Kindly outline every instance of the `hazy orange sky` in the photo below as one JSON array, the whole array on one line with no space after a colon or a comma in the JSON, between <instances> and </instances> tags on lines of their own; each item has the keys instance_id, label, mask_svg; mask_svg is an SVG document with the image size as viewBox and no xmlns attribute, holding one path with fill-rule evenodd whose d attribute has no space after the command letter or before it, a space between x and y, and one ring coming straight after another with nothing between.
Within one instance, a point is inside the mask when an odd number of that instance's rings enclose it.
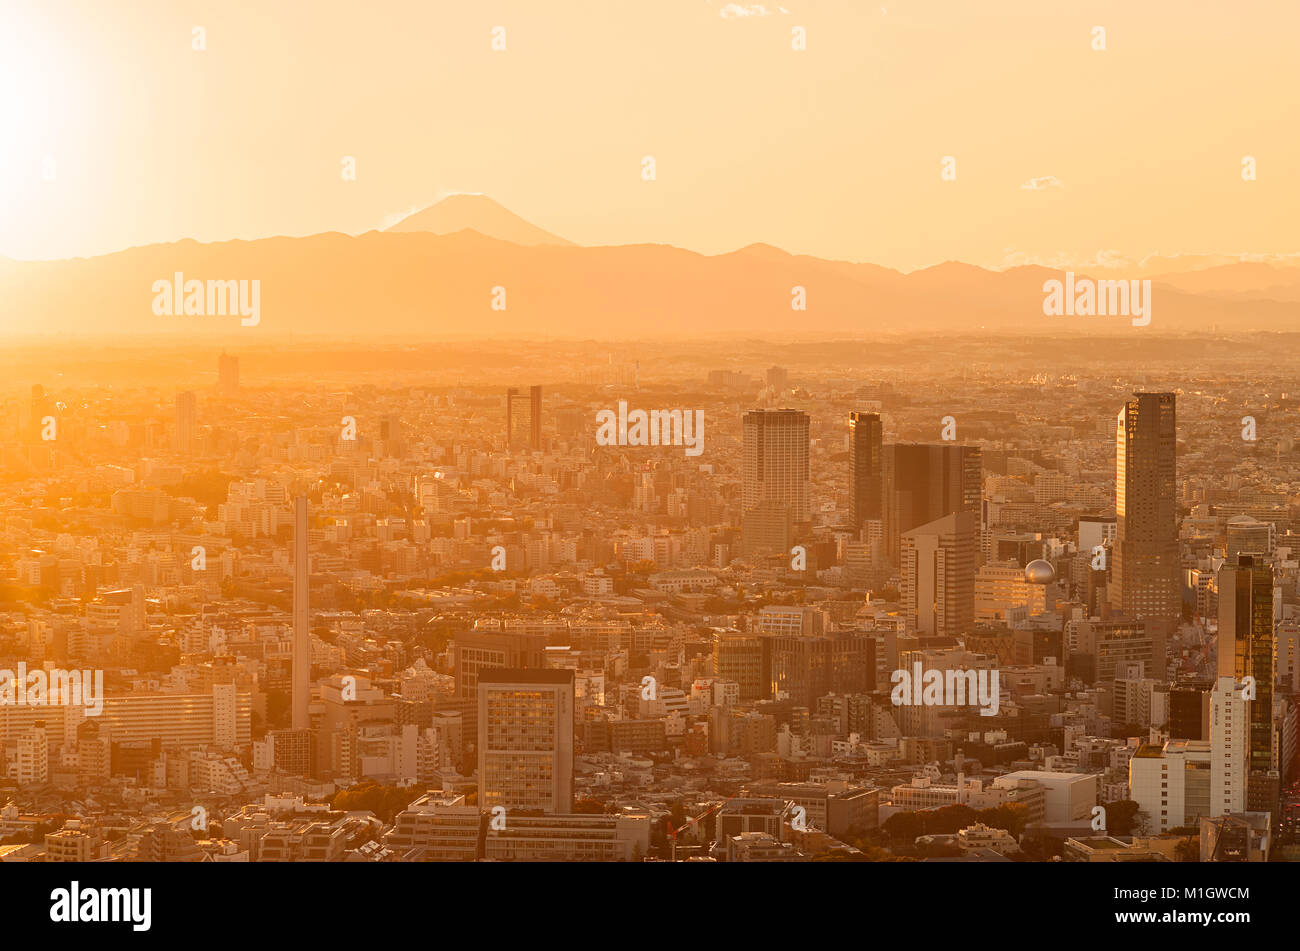
<instances>
[{"instance_id":1,"label":"hazy orange sky","mask_svg":"<svg viewBox=\"0 0 1300 951\"><path fill-rule=\"evenodd\" d=\"M5 0L0 6L0 255L21 258L82 256L189 236L204 241L375 229L450 192L483 192L539 226L582 244L663 242L714 254L761 240L798 252L912 268L952 258L989 266L1197 252L1283 254L1298 252L1300 149L1296 60L1300 5L1289 0L1066 2L1062 0L786 0L761 6L708 0L456 0L142 2L138 0ZM1257 158L1258 181L1241 180L1244 155ZM641 180L643 155L656 157L657 181ZM957 181L941 181L940 161L955 156ZM356 156L357 181L339 176L345 155ZM1106 51L1092 50L1092 27L1106 27ZM494 26L506 27L506 51L490 48ZM795 26L807 31L807 50L790 49ZM206 51L191 49L195 26L206 30ZM45 156L54 159L53 181L41 175Z\"/></svg>"}]
</instances>

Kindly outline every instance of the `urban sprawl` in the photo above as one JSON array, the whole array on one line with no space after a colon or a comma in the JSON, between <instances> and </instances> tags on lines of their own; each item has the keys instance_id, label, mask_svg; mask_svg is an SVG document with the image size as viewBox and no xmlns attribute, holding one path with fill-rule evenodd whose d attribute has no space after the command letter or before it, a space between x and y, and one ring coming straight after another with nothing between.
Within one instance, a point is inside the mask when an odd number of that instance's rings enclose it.
<instances>
[{"instance_id":1,"label":"urban sprawl","mask_svg":"<svg viewBox=\"0 0 1300 951\"><path fill-rule=\"evenodd\" d=\"M192 385L41 383L7 395L0 445L0 669L11 672L0 695L0 861L1278 861L1300 858L1293 819L1300 648L1300 490L1293 422L1300 405L1280 373L1247 383L1227 365L1146 380L1064 356L1056 370L1033 373L1030 360L972 357L957 376L911 370L820 370L810 361L771 366L722 347L670 375L621 357L547 371L331 386L241 377L241 354L214 352ZM73 681L95 702L28 686Z\"/></svg>"}]
</instances>

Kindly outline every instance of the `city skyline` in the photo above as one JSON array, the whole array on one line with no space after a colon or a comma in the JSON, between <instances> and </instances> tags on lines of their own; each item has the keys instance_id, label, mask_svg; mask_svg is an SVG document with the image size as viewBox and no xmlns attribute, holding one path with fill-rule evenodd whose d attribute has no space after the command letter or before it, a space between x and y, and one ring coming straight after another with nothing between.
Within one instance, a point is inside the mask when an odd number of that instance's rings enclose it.
<instances>
[{"instance_id":1,"label":"city skyline","mask_svg":"<svg viewBox=\"0 0 1300 951\"><path fill-rule=\"evenodd\" d=\"M611 381L537 383L518 369L488 371L478 384L368 385L322 406L297 383L262 379L236 351L211 349L208 383L102 391L73 382L29 388L2 461L7 479L51 483L83 470L97 522L36 543L43 530L6 514L7 611L0 609L0 652L17 649L52 670L87 664L104 672L103 713L52 724L42 706L0 705L0 757L25 790L85 784L103 794L150 769L167 797L190 787L203 809L230 810L212 797L249 797L225 831L278 813L265 840L180 837L147 820L117 857L177 862L230 853L261 861L302 857L290 831L350 791L411 782L404 807L379 820L371 846L395 861L480 859L625 861L651 857L790 862L818 853L924 855L932 848L897 838L905 817L970 808L973 856L1038 856L1034 836L1064 833L1067 858L1098 847L1086 812L1127 802L1150 831L1165 835L1189 821L1267 822L1284 847L1287 792L1300 648L1289 498L1300 498L1300 484L1282 482L1295 451L1282 392L1248 416L1200 384L1176 395L1081 371L1016 382L1014 365L964 374L955 388L938 367L886 381L815 363L786 367L758 351L736 370L662 378L655 362L608 365ZM611 389L635 407L680 406L706 420L695 458L672 446L597 438ZM604 778L632 755L667 771L703 769L727 795L686 804L676 783L637 791L634 807ZM1172 538L1181 599L1175 618L1144 594L1125 598L1125 561L1156 575ZM736 801L755 822L710 842L645 800L703 810L710 830ZM89 817L52 833L46 850L77 857L113 851ZM1234 613L1232 558L1265 563L1253 613ZM812 763L834 772L842 807L795 790ZM1233 438L1243 462L1228 482L1200 446L1226 450ZM1102 748L1132 758L1131 777L1083 754ZM790 824L791 801L810 814L819 840ZM1189 771L1185 788L1153 781L1173 763ZM210 502L185 497L223 469ZM1027 822L989 811L1027 803ZM999 742L1024 754L998 765ZM486 836L470 849L463 832L478 825ZM124 664L157 674L124 679ZM138 452L135 467L105 463Z\"/></svg>"},{"instance_id":2,"label":"city skyline","mask_svg":"<svg viewBox=\"0 0 1300 951\"><path fill-rule=\"evenodd\" d=\"M50 922L193 930L195 894L183 866L223 863L246 891L376 931L408 904L444 920L421 872L364 868L446 862L554 881L556 888L484 889L492 920L549 921L586 883L518 865L566 863L609 884L647 864L836 864L828 878L862 891L897 863L916 863L895 916L935 903L1046 933L1077 905L1082 923L1247 924L1285 877L1216 866L1300 862L1300 347L1299 131L1288 121L1299 8L1252 0L1230 10L1212 4L923 0L664 0L659 4L391 1L363 10L341 0L157 4L14 0L0 12L0 664L0 864L21 865L14 903ZM975 890L946 880L972 864L994 866ZM608 900L623 931L646 902Z\"/></svg>"}]
</instances>

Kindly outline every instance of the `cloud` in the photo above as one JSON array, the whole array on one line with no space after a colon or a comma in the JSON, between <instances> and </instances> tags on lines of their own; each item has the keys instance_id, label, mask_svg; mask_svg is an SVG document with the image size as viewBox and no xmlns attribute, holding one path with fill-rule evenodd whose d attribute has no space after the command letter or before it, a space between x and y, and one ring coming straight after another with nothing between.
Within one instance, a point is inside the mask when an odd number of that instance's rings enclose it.
<instances>
[{"instance_id":1,"label":"cloud","mask_svg":"<svg viewBox=\"0 0 1300 951\"><path fill-rule=\"evenodd\" d=\"M755 16L764 17L772 15L776 12L787 15L788 11L782 7L771 10L763 4L750 4L746 5L735 3L727 3L721 8L720 13L721 18L734 18Z\"/></svg>"},{"instance_id":2,"label":"cloud","mask_svg":"<svg viewBox=\"0 0 1300 951\"><path fill-rule=\"evenodd\" d=\"M1090 254L1059 251L1044 253L1033 253L1005 247L1001 263L988 265L995 270L1004 270L1014 267L1033 265L1058 270L1107 270L1137 273L1173 273L1202 270L1211 267L1240 263L1263 263L1282 268L1300 268L1300 252L1280 253L1239 252L1235 253L1200 252L1156 252L1140 258L1131 257L1117 250L1098 250Z\"/></svg>"},{"instance_id":3,"label":"cloud","mask_svg":"<svg viewBox=\"0 0 1300 951\"><path fill-rule=\"evenodd\" d=\"M1060 180L1054 176L1049 175L1032 178L1024 183L1019 187L1023 190L1034 190L1032 191L1044 190L1048 188L1062 188L1064 187Z\"/></svg>"},{"instance_id":4,"label":"cloud","mask_svg":"<svg viewBox=\"0 0 1300 951\"><path fill-rule=\"evenodd\" d=\"M1170 261L1179 262L1184 258L1204 266L1214 266L1219 264L1242 263L1261 263L1284 267L1292 267L1300 265L1300 252L1280 253L1239 252L1235 253L1195 252L1177 252L1166 254L1157 252L1143 259L1140 263L1144 268L1153 263Z\"/></svg>"},{"instance_id":5,"label":"cloud","mask_svg":"<svg viewBox=\"0 0 1300 951\"><path fill-rule=\"evenodd\" d=\"M1090 256L1059 251L1047 254L1035 254L1005 248L1003 262L994 268L1000 270L1029 265L1045 267L1056 270L1077 269L1130 269L1135 264L1121 252L1114 250L1098 250Z\"/></svg>"}]
</instances>

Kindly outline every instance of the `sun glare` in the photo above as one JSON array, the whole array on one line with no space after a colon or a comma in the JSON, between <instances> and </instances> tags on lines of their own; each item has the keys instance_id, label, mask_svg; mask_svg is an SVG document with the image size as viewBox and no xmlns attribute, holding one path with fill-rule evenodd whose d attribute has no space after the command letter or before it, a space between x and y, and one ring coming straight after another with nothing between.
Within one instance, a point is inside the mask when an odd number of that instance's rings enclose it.
<instances>
[{"instance_id":1,"label":"sun glare","mask_svg":"<svg viewBox=\"0 0 1300 951\"><path fill-rule=\"evenodd\" d=\"M40 219L42 202L49 200L42 190L59 176L61 136L69 120L67 105L73 101L68 94L81 74L79 64L56 45L58 34L34 16L7 6L0 14L0 255L23 257L24 233L34 216Z\"/></svg>"}]
</instances>

